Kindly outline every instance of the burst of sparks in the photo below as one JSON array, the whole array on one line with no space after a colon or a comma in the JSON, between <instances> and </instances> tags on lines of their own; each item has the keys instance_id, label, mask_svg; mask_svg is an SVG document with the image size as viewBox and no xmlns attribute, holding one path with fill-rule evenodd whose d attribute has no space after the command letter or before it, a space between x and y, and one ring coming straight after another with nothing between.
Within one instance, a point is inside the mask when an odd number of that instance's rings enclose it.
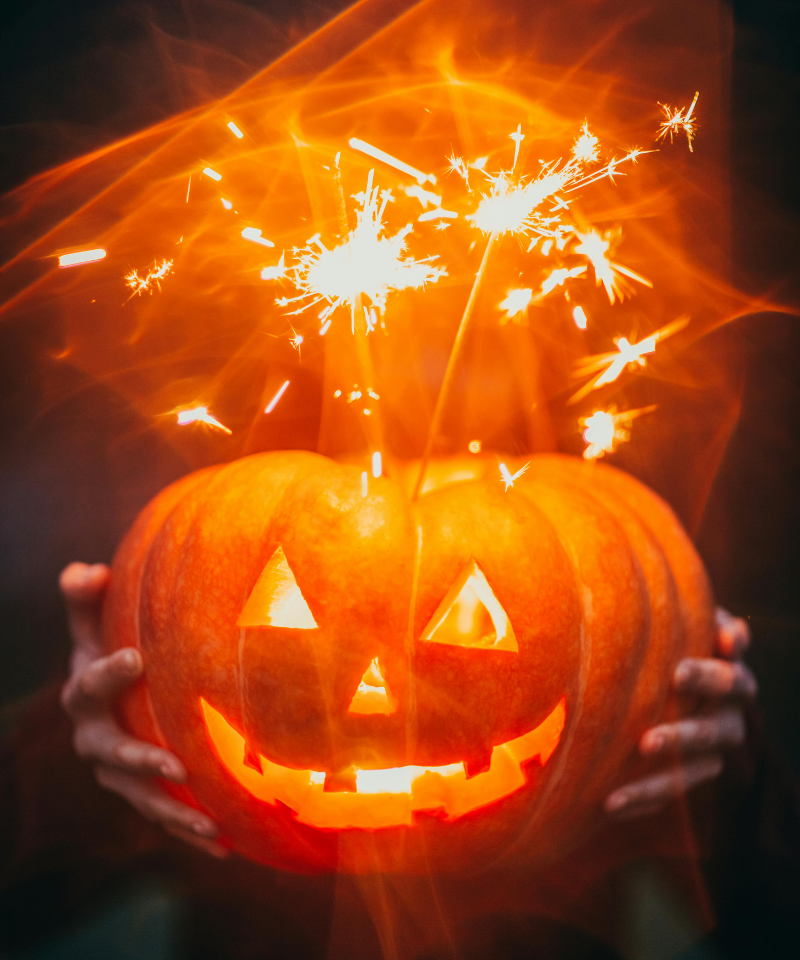
<instances>
[{"instance_id":1,"label":"burst of sparks","mask_svg":"<svg viewBox=\"0 0 800 960\"><path fill-rule=\"evenodd\" d=\"M231 430L225 426L210 414L206 406L199 406L194 408L181 410L177 412L177 421L179 425L185 425L196 422L201 422L220 430L227 434L231 434Z\"/></svg>"},{"instance_id":2,"label":"burst of sparks","mask_svg":"<svg viewBox=\"0 0 800 960\"><path fill-rule=\"evenodd\" d=\"M516 167L519 154L521 142L525 139L525 135L521 131L521 124L518 124L517 130L508 136L515 142L514 160L512 166L512 172Z\"/></svg>"},{"instance_id":3,"label":"burst of sparks","mask_svg":"<svg viewBox=\"0 0 800 960\"><path fill-rule=\"evenodd\" d=\"M59 267L69 267L98 261L106 257L106 250L102 248L96 248L59 255Z\"/></svg>"},{"instance_id":4,"label":"burst of sparks","mask_svg":"<svg viewBox=\"0 0 800 960\"><path fill-rule=\"evenodd\" d=\"M675 109L663 104L659 104L666 119L661 124L655 140L657 141L669 135L672 144L675 134L682 130L686 134L689 151L693 151L692 142L698 125L693 118L693 112L699 96L699 91L697 91L689 107Z\"/></svg>"},{"instance_id":5,"label":"burst of sparks","mask_svg":"<svg viewBox=\"0 0 800 960\"><path fill-rule=\"evenodd\" d=\"M432 174L426 174L401 160L358 138L351 138L349 142L350 147L390 166L413 177L421 185L427 182L436 185L436 177Z\"/></svg>"},{"instance_id":6,"label":"burst of sparks","mask_svg":"<svg viewBox=\"0 0 800 960\"><path fill-rule=\"evenodd\" d=\"M143 276L139 276L138 272L134 269L124 278L127 286L132 290L131 297L135 295L140 295L147 291L151 293L154 285L161 291L161 280L170 272L174 261L165 259L160 264L154 263L153 267Z\"/></svg>"},{"instance_id":7,"label":"burst of sparks","mask_svg":"<svg viewBox=\"0 0 800 960\"><path fill-rule=\"evenodd\" d=\"M520 316L519 323L524 317L533 298L533 292L531 288L517 288L509 290L505 299L498 305L500 309L506 311L505 315L501 320L502 325Z\"/></svg>"},{"instance_id":8,"label":"burst of sparks","mask_svg":"<svg viewBox=\"0 0 800 960\"><path fill-rule=\"evenodd\" d=\"M564 192L570 193L606 177L613 179L622 163L636 160L643 152L635 148L619 159L613 158L604 166L587 173L585 167L598 161L598 140L584 124L568 161L557 160L543 165L540 175L532 181L515 180L506 170L493 175L481 170L490 183L489 192L484 194L475 212L467 217L475 227L488 234L502 235L508 233L527 235L535 233L545 236L556 236L558 216L545 217L537 210L548 198L555 201L551 214L561 209L568 209L568 202L557 194ZM469 186L468 169L462 158L451 156L449 160L451 170L459 174ZM512 134L515 144L515 165L519 144L516 134Z\"/></svg>"},{"instance_id":9,"label":"burst of sparks","mask_svg":"<svg viewBox=\"0 0 800 960\"><path fill-rule=\"evenodd\" d=\"M576 402L598 387L615 382L628 365L642 367L646 366L646 356L655 352L657 342L679 331L688 324L688 317L682 317L635 344L631 344L626 337L620 337L615 342L618 350L585 358L577 366L576 375L580 377L601 371L570 398L570 402Z\"/></svg>"},{"instance_id":10,"label":"burst of sparks","mask_svg":"<svg viewBox=\"0 0 800 960\"><path fill-rule=\"evenodd\" d=\"M574 253L585 256L590 262L594 270L597 285L603 284L610 302L613 306L616 299L622 300L632 289L622 277L627 277L639 283L652 288L652 283L641 275L610 258L620 238L620 231L616 229L605 230L602 234L592 228L585 232L575 231L576 238L580 241L574 248Z\"/></svg>"},{"instance_id":11,"label":"burst of sparks","mask_svg":"<svg viewBox=\"0 0 800 960\"><path fill-rule=\"evenodd\" d=\"M613 407L606 410L597 411L590 416L582 419L583 430L583 438L587 445L583 455L587 459L596 459L614 451L618 443L629 441L631 424L634 419L655 409L655 404L644 408L617 413Z\"/></svg>"},{"instance_id":12,"label":"burst of sparks","mask_svg":"<svg viewBox=\"0 0 800 960\"><path fill-rule=\"evenodd\" d=\"M265 408L265 414L270 414L282 397L291 382L287 379L276 392Z\"/></svg>"},{"instance_id":13,"label":"burst of sparks","mask_svg":"<svg viewBox=\"0 0 800 960\"><path fill-rule=\"evenodd\" d=\"M512 475L506 464L501 462L499 465L499 469L501 476L501 480L505 483L504 492L507 492L509 488L514 487L514 482L526 472L530 465L530 461L529 461L513 474Z\"/></svg>"},{"instance_id":14,"label":"burst of sparks","mask_svg":"<svg viewBox=\"0 0 800 960\"><path fill-rule=\"evenodd\" d=\"M309 240L307 247L296 252L297 263L287 272L300 294L295 298L280 298L277 303L283 306L298 302L302 304L294 313L299 313L322 302L328 303L318 317L324 322L339 306L348 305L354 311L361 298L366 297L373 308L382 314L389 292L410 288L419 288L446 275L446 269L430 265L434 257L418 260L403 257L407 237L414 227L409 223L391 238L383 236L383 217L387 204L393 200L391 192L372 185L374 172L370 170L365 191L354 198L361 204L357 214L357 225L346 241L329 250L317 235Z\"/></svg>"},{"instance_id":15,"label":"burst of sparks","mask_svg":"<svg viewBox=\"0 0 800 960\"><path fill-rule=\"evenodd\" d=\"M299 333L292 327L293 336L288 339L293 348L297 350L299 355L301 346L304 341L303 335Z\"/></svg>"}]
</instances>

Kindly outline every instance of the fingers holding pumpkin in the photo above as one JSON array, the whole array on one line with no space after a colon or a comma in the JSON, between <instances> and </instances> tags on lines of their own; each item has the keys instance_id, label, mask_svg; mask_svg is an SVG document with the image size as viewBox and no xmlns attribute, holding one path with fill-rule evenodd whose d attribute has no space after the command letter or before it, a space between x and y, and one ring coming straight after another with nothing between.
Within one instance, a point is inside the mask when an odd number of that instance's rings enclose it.
<instances>
[{"instance_id":1,"label":"fingers holding pumpkin","mask_svg":"<svg viewBox=\"0 0 800 960\"><path fill-rule=\"evenodd\" d=\"M223 859L228 857L230 853L228 849L218 842L214 840L199 836L185 828L166 825L165 830L171 835L182 841L198 848L206 853L219 859Z\"/></svg>"},{"instance_id":2,"label":"fingers holding pumpkin","mask_svg":"<svg viewBox=\"0 0 800 960\"><path fill-rule=\"evenodd\" d=\"M669 801L683 795L696 786L704 782L715 779L722 772L723 762L721 755L713 753L682 762L670 769L633 782L615 791L606 798L605 807L607 813L623 818L640 816L655 812Z\"/></svg>"},{"instance_id":3,"label":"fingers holding pumpkin","mask_svg":"<svg viewBox=\"0 0 800 960\"><path fill-rule=\"evenodd\" d=\"M176 782L183 782L186 778L186 771L180 760L172 754L156 746L139 740L122 731L111 717L106 716L77 723L73 737L73 745L78 756L85 760L113 768L139 777L160 776Z\"/></svg>"},{"instance_id":4,"label":"fingers holding pumpkin","mask_svg":"<svg viewBox=\"0 0 800 960\"><path fill-rule=\"evenodd\" d=\"M133 648L126 648L114 652L108 656L91 660L84 666L76 670L64 686L61 697L62 704L69 715L75 719L82 715L106 711L110 709L115 699L129 686L142 675L143 669L142 659L139 651Z\"/></svg>"},{"instance_id":5,"label":"fingers holding pumpkin","mask_svg":"<svg viewBox=\"0 0 800 960\"><path fill-rule=\"evenodd\" d=\"M94 652L101 650L101 636L100 623L102 599L110 580L110 569L104 564L91 565L74 561L63 569L59 578L59 586L65 601L71 637L77 650Z\"/></svg>"},{"instance_id":6,"label":"fingers holding pumpkin","mask_svg":"<svg viewBox=\"0 0 800 960\"><path fill-rule=\"evenodd\" d=\"M717 651L719 655L727 659L739 659L749 647L751 638L749 626L745 620L733 615L722 607L717 607L715 611L715 620L717 628Z\"/></svg>"},{"instance_id":7,"label":"fingers holding pumpkin","mask_svg":"<svg viewBox=\"0 0 800 960\"><path fill-rule=\"evenodd\" d=\"M667 752L696 753L730 749L740 746L744 740L746 732L745 720L740 707L724 707L705 715L688 717L678 721L659 725L645 732L640 741L640 752L645 756L652 756Z\"/></svg>"},{"instance_id":8,"label":"fingers holding pumpkin","mask_svg":"<svg viewBox=\"0 0 800 960\"><path fill-rule=\"evenodd\" d=\"M108 766L100 765L95 768L96 779L101 786L121 796L146 818L174 832L175 830L186 831L192 836L213 840L219 831L213 821L203 813L175 800L150 781L129 773Z\"/></svg>"},{"instance_id":9,"label":"fingers holding pumpkin","mask_svg":"<svg viewBox=\"0 0 800 960\"><path fill-rule=\"evenodd\" d=\"M710 698L712 699L733 698L748 700L756 696L758 688L755 676L745 664L713 658L685 658L678 663L674 675L674 686L678 693Z\"/></svg>"}]
</instances>

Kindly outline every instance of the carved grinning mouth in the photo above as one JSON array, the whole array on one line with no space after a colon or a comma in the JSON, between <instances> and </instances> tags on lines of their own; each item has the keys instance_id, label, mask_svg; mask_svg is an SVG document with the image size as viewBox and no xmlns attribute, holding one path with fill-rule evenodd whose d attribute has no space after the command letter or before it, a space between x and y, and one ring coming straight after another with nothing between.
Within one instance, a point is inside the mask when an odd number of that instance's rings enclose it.
<instances>
[{"instance_id":1,"label":"carved grinning mouth","mask_svg":"<svg viewBox=\"0 0 800 960\"><path fill-rule=\"evenodd\" d=\"M523 765L537 757L544 768L559 743L566 719L566 703L564 697L539 725L524 735L493 747L489 769L467 780L463 762L436 767L406 766L393 768L356 770L356 791L328 792L324 790L326 773L283 766L260 756L262 773L245 764L245 740L216 709L200 697L201 708L210 742L225 768L253 797L273 805L281 802L290 808L299 822L321 829L374 829L413 825L415 813L426 812L452 821L513 794L528 782Z\"/></svg>"}]
</instances>

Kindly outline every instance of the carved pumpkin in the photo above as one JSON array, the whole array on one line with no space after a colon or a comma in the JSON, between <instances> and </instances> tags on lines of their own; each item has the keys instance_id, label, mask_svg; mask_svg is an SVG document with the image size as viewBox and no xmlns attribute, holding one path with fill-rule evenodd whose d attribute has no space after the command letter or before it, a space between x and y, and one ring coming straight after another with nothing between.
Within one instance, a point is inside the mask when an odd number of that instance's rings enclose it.
<instances>
[{"instance_id":1,"label":"carved pumpkin","mask_svg":"<svg viewBox=\"0 0 800 960\"><path fill-rule=\"evenodd\" d=\"M139 645L147 677L124 704L125 719L133 733L164 745L181 757L190 773L184 796L211 814L237 851L263 862L296 870L462 870L481 867L513 847L538 863L559 857L592 827L605 794L633 771L639 734L670 710L669 677L680 656L708 654L712 640L712 603L703 566L671 510L648 489L616 469L558 456L539 456L506 493L493 458L432 463L421 499L411 504L400 480L363 478L360 470L307 452L266 453L190 475L162 492L143 512L118 551L104 615L108 646Z\"/></svg>"}]
</instances>

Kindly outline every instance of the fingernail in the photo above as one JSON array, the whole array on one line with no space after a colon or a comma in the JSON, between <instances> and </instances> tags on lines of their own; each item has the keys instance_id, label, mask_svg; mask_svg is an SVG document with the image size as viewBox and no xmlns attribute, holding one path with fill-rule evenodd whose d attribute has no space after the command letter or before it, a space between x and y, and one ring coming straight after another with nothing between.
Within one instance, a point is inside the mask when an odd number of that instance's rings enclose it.
<instances>
[{"instance_id":1,"label":"fingernail","mask_svg":"<svg viewBox=\"0 0 800 960\"><path fill-rule=\"evenodd\" d=\"M643 738L642 747L642 752L650 754L658 752L664 748L665 740L663 734L650 732Z\"/></svg>"},{"instance_id":2,"label":"fingernail","mask_svg":"<svg viewBox=\"0 0 800 960\"><path fill-rule=\"evenodd\" d=\"M213 823L206 821L195 821L192 826L193 832L198 835L209 839L215 837L217 832L217 828Z\"/></svg>"},{"instance_id":3,"label":"fingernail","mask_svg":"<svg viewBox=\"0 0 800 960\"><path fill-rule=\"evenodd\" d=\"M628 804L628 796L621 792L610 795L606 800L605 807L608 812L612 813L620 810Z\"/></svg>"},{"instance_id":4,"label":"fingernail","mask_svg":"<svg viewBox=\"0 0 800 960\"><path fill-rule=\"evenodd\" d=\"M185 778L185 773L181 767L168 761L164 761L159 768L162 776L175 782L183 782Z\"/></svg>"},{"instance_id":5,"label":"fingernail","mask_svg":"<svg viewBox=\"0 0 800 960\"><path fill-rule=\"evenodd\" d=\"M692 665L684 660L678 664L675 670L674 678L676 685L681 685L686 683L690 679L692 672Z\"/></svg>"},{"instance_id":6,"label":"fingernail","mask_svg":"<svg viewBox=\"0 0 800 960\"><path fill-rule=\"evenodd\" d=\"M124 652L122 658L124 666L129 673L137 672L139 668L139 656L137 652L129 649Z\"/></svg>"}]
</instances>

